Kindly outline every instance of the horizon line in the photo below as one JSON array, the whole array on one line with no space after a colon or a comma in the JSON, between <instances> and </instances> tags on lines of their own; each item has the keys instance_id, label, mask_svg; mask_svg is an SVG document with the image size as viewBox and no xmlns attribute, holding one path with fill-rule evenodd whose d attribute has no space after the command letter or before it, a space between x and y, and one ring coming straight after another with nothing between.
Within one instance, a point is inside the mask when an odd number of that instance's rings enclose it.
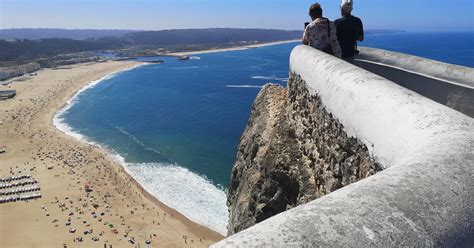
<instances>
[{"instance_id":1,"label":"horizon line","mask_svg":"<svg viewBox=\"0 0 474 248\"><path fill-rule=\"evenodd\" d=\"M0 27L0 31L2 30L35 29L39 30L44 29L56 30L54 29L71 31L80 30L107 31L138 31L136 32L144 31L157 31L180 30L185 30L220 29L255 29L268 30L291 31L303 31L299 29L283 29L273 28L251 27L241 27L243 28L235 27L210 27L182 28L178 28L156 29L146 29L126 28L120 29L122 28L73 28L51 27L14 27L4 28ZM443 30L420 30L416 29L410 30L399 28L365 28L366 31L378 30L395 31L411 32L422 33L445 33L454 32L474 32L474 29L465 29Z\"/></svg>"}]
</instances>

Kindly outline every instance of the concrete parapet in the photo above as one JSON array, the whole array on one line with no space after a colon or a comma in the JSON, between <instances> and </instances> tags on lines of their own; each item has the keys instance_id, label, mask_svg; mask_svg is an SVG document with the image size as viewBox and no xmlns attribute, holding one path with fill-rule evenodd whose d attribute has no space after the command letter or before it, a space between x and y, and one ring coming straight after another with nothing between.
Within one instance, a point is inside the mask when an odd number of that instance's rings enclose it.
<instances>
[{"instance_id":1,"label":"concrete parapet","mask_svg":"<svg viewBox=\"0 0 474 248\"><path fill-rule=\"evenodd\" d=\"M358 138L368 147L370 152L385 168L382 172L352 184L318 199L275 216L217 243L214 247L418 247L471 247L474 243L474 119L429 99L366 70L306 46L298 46L292 51L289 69L303 80L310 93L320 97L327 110L341 123L348 134ZM423 58L418 63L424 64Z\"/></svg>"},{"instance_id":2,"label":"concrete parapet","mask_svg":"<svg viewBox=\"0 0 474 248\"><path fill-rule=\"evenodd\" d=\"M409 55L378 49L360 47L361 53L353 62L354 64L400 85L435 101L442 104L450 107L471 117L474 117L474 68L455 65Z\"/></svg>"}]
</instances>

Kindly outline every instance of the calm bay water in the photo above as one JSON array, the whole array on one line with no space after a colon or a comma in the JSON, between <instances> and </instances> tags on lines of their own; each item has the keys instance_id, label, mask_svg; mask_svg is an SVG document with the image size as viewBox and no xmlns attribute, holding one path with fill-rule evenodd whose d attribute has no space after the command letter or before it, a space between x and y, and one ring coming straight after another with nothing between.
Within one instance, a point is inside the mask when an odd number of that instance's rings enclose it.
<instances>
[{"instance_id":1,"label":"calm bay water","mask_svg":"<svg viewBox=\"0 0 474 248\"><path fill-rule=\"evenodd\" d=\"M144 187L166 204L196 221L222 233L226 233L227 214L225 190L229 181L239 139L246 125L253 101L263 84L270 82L286 85L289 64L288 60L290 52L297 43L292 43L255 49L197 55L188 61L181 61L171 58L164 58L166 63L146 65L109 77L79 94L77 98L59 116L58 124L63 130L79 134L86 140L97 143L114 151L127 169ZM474 33L420 34L403 33L386 35L369 35L361 45L387 49L473 67L474 63Z\"/></svg>"}]
</instances>

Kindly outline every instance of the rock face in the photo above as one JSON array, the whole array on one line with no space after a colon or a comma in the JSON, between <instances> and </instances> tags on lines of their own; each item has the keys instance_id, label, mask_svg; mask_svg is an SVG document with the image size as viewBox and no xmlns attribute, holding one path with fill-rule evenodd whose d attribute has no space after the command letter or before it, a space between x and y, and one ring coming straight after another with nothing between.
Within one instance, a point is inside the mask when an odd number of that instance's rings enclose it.
<instances>
[{"instance_id":1,"label":"rock face","mask_svg":"<svg viewBox=\"0 0 474 248\"><path fill-rule=\"evenodd\" d=\"M41 67L38 63L34 62L14 67L0 67L0 80L4 80L15 77L21 76L25 74L33 72L41 69Z\"/></svg>"},{"instance_id":2,"label":"rock face","mask_svg":"<svg viewBox=\"0 0 474 248\"><path fill-rule=\"evenodd\" d=\"M255 100L247 127L241 139L235 164L232 173L227 202L230 218L228 228L228 235L236 233L277 214L325 195L340 188L372 175L382 170L382 166L371 157L366 146L356 138L350 137L345 133L344 128L325 108L318 96L310 95L304 81L296 75L290 75L287 89L280 86L269 84L263 87Z\"/></svg>"},{"instance_id":3,"label":"rock face","mask_svg":"<svg viewBox=\"0 0 474 248\"><path fill-rule=\"evenodd\" d=\"M0 67L0 82L11 78L22 76L26 74L35 72L43 68L54 68L59 66L63 66L82 63L95 62L99 61L100 57L87 54L83 55L59 55L55 57L50 58L40 59L35 62L31 62L26 64L13 66L4 67Z\"/></svg>"}]
</instances>

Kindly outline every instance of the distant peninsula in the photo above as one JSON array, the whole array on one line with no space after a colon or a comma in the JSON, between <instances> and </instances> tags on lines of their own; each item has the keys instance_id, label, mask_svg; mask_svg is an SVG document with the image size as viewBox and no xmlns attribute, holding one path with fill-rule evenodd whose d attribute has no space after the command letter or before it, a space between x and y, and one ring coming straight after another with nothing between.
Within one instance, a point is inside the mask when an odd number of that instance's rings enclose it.
<instances>
[{"instance_id":1,"label":"distant peninsula","mask_svg":"<svg viewBox=\"0 0 474 248\"><path fill-rule=\"evenodd\" d=\"M301 31L294 31L262 29L209 28L211 29L188 29L153 31L126 32L122 30L112 31L58 30L46 30L45 38L35 39L41 37L35 30L0 30L0 62L24 61L66 54L95 51L112 51L127 56L157 55L169 52L179 52L197 50L206 50L212 48L222 48L296 39L301 37ZM72 39L67 37L83 37L86 39ZM51 33L56 33L55 38L51 37Z\"/></svg>"},{"instance_id":2,"label":"distant peninsula","mask_svg":"<svg viewBox=\"0 0 474 248\"><path fill-rule=\"evenodd\" d=\"M113 59L118 60L140 57L153 57L166 55L181 56L197 51L204 52L252 47L267 44L297 40L301 38L303 30L251 29L229 28L185 29L178 29L154 31L113 30L63 29L0 29L0 81L34 72L42 68L54 68L60 66L89 62L96 62ZM404 32L399 30L368 30L367 34L384 33L391 33ZM110 54L114 54L115 58L101 56L98 52L104 52Z\"/></svg>"},{"instance_id":3,"label":"distant peninsula","mask_svg":"<svg viewBox=\"0 0 474 248\"><path fill-rule=\"evenodd\" d=\"M222 28L194 29L178 29L155 31L111 30L67 29L35 29L23 28L21 29L0 29L0 62L19 62L42 58L48 58L62 54L66 54L95 51L113 51L124 56L137 56L158 55L164 53L228 48L238 46L244 46L279 41L300 39L302 30L252 29ZM367 34L384 33L392 33L405 32L401 30L367 30Z\"/></svg>"}]
</instances>

